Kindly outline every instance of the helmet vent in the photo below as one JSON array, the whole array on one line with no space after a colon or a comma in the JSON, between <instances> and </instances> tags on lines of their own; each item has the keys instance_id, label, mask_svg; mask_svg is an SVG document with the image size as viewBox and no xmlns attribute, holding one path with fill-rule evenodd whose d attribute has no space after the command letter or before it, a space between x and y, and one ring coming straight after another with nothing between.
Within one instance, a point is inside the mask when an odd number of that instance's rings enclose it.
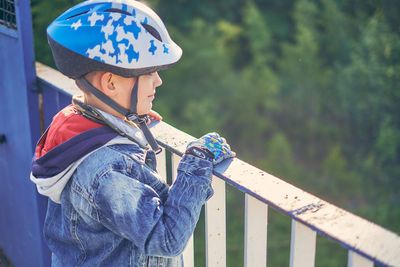
<instances>
[{"instance_id":1,"label":"helmet vent","mask_svg":"<svg viewBox=\"0 0 400 267\"><path fill-rule=\"evenodd\" d=\"M75 17L85 14L89 12L89 10L83 12L81 12L71 16L65 19L68 20Z\"/></svg>"},{"instance_id":2,"label":"helmet vent","mask_svg":"<svg viewBox=\"0 0 400 267\"><path fill-rule=\"evenodd\" d=\"M159 33L155 28L148 24L142 23L142 26L155 38L159 41L162 42L162 41L161 37Z\"/></svg>"},{"instance_id":3,"label":"helmet vent","mask_svg":"<svg viewBox=\"0 0 400 267\"><path fill-rule=\"evenodd\" d=\"M132 16L132 14L126 11L119 9L115 8L111 8L104 11L105 12L113 12L120 13L125 15Z\"/></svg>"}]
</instances>

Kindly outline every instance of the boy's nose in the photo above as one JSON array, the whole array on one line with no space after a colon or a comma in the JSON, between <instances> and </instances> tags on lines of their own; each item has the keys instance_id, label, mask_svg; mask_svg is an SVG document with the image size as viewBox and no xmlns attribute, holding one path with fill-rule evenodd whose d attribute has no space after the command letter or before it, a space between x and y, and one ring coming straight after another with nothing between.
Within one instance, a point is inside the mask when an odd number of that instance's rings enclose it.
<instances>
[{"instance_id":1,"label":"boy's nose","mask_svg":"<svg viewBox=\"0 0 400 267\"><path fill-rule=\"evenodd\" d=\"M159 72L155 72L155 83L156 87L161 86L162 84L162 80L158 73Z\"/></svg>"}]
</instances>

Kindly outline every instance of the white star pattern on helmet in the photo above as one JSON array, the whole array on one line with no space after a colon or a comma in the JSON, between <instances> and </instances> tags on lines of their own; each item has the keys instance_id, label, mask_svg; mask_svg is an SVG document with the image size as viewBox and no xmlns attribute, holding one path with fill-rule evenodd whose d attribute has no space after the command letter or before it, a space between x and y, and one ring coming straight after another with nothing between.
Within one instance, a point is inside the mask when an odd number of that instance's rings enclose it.
<instances>
[{"instance_id":1,"label":"white star pattern on helmet","mask_svg":"<svg viewBox=\"0 0 400 267\"><path fill-rule=\"evenodd\" d=\"M105 33L105 39L108 39L108 36L111 35L114 31L114 26L112 26L112 24L113 20L108 20L107 25L102 27L100 31Z\"/></svg>"},{"instance_id":2,"label":"white star pattern on helmet","mask_svg":"<svg viewBox=\"0 0 400 267\"><path fill-rule=\"evenodd\" d=\"M111 40L107 40L104 44L103 42L101 47L104 51L105 49L105 54L109 55L110 54L115 52L115 49L114 48Z\"/></svg>"},{"instance_id":3,"label":"white star pattern on helmet","mask_svg":"<svg viewBox=\"0 0 400 267\"><path fill-rule=\"evenodd\" d=\"M98 58L103 62L111 64L115 62L116 60L115 56L111 56L108 54L101 52L102 51L100 50L105 48L102 43L102 47L100 49L100 45L96 45L93 49L89 49L88 48L87 53L91 59L92 57L93 59L97 57ZM110 47L107 47L107 43L105 43L107 49L110 49Z\"/></svg>"},{"instance_id":4,"label":"white star pattern on helmet","mask_svg":"<svg viewBox=\"0 0 400 267\"><path fill-rule=\"evenodd\" d=\"M132 21L134 21L134 18L131 16L127 16L126 18L125 16L124 23L124 24L128 26L132 24Z\"/></svg>"},{"instance_id":5,"label":"white star pattern on helmet","mask_svg":"<svg viewBox=\"0 0 400 267\"><path fill-rule=\"evenodd\" d=\"M119 42L123 40L124 39L128 40L130 45L134 46L133 45L132 41L134 41L134 36L132 32L130 32L126 33L123 27L119 26L115 28L117 33L116 41Z\"/></svg>"},{"instance_id":6,"label":"white star pattern on helmet","mask_svg":"<svg viewBox=\"0 0 400 267\"><path fill-rule=\"evenodd\" d=\"M72 29L73 27L76 31L81 25L82 27L82 24L80 18L77 22L72 24L71 27Z\"/></svg>"},{"instance_id":7,"label":"white star pattern on helmet","mask_svg":"<svg viewBox=\"0 0 400 267\"><path fill-rule=\"evenodd\" d=\"M121 18L121 14L119 13L111 13L110 16L112 19L112 21L117 21Z\"/></svg>"},{"instance_id":8,"label":"white star pattern on helmet","mask_svg":"<svg viewBox=\"0 0 400 267\"><path fill-rule=\"evenodd\" d=\"M104 19L104 15L97 15L97 14L95 11L88 19L89 22L90 20L90 26L94 26L95 25L97 21L102 21Z\"/></svg>"},{"instance_id":9,"label":"white star pattern on helmet","mask_svg":"<svg viewBox=\"0 0 400 267\"><path fill-rule=\"evenodd\" d=\"M126 51L127 46L126 48L125 44L121 43L117 45L119 46L118 47L120 51L120 54L118 56L119 61L121 61L123 63L128 63L129 61L128 56L125 51Z\"/></svg>"},{"instance_id":10,"label":"white star pattern on helmet","mask_svg":"<svg viewBox=\"0 0 400 267\"><path fill-rule=\"evenodd\" d=\"M91 58L93 58L99 55L100 53L100 45L96 45L95 47L91 49L89 48L87 51L88 56Z\"/></svg>"}]
</instances>

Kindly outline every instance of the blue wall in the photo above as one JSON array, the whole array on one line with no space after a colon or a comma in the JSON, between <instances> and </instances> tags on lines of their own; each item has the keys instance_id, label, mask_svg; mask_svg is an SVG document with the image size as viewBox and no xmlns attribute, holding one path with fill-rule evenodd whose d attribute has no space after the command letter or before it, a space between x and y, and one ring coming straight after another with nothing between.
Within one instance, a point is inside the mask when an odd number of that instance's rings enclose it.
<instances>
[{"instance_id":1,"label":"blue wall","mask_svg":"<svg viewBox=\"0 0 400 267\"><path fill-rule=\"evenodd\" d=\"M17 30L0 25L0 134L5 136L6 141L0 144L0 245L15 266L49 266L49 253L42 239L42 224L47 200L38 196L34 184L30 182L29 177L34 145L40 134L40 128L38 106L38 95L35 80L32 28L30 8L30 3L26 0L20 0L15 7Z\"/></svg>"}]
</instances>

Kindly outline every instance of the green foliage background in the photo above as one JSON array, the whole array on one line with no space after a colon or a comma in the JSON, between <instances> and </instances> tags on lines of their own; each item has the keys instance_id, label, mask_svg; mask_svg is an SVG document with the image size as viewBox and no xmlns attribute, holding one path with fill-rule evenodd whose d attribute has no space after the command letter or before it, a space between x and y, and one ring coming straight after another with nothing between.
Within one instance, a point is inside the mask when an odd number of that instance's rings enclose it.
<instances>
[{"instance_id":1,"label":"green foliage background","mask_svg":"<svg viewBox=\"0 0 400 267\"><path fill-rule=\"evenodd\" d=\"M161 74L164 84L158 91L154 109L161 113L167 122L195 136L199 136L211 131L218 131L228 139L240 158L326 200L375 222L395 232L400 233L400 97L400 2L396 0L249 0L199 1L179 0L171 1L149 0L148 4L158 12L166 24L171 36L184 50L180 63ZM80 1L68 0L32 0L36 59L54 67L45 31L48 24L65 10ZM243 266L243 194L227 186L228 266ZM287 266L289 262L290 232L290 220L270 208L268 262L269 266ZM346 266L346 250L325 237L318 237L316 266ZM200 220L196 233L196 266L204 266L204 225Z\"/></svg>"}]
</instances>

